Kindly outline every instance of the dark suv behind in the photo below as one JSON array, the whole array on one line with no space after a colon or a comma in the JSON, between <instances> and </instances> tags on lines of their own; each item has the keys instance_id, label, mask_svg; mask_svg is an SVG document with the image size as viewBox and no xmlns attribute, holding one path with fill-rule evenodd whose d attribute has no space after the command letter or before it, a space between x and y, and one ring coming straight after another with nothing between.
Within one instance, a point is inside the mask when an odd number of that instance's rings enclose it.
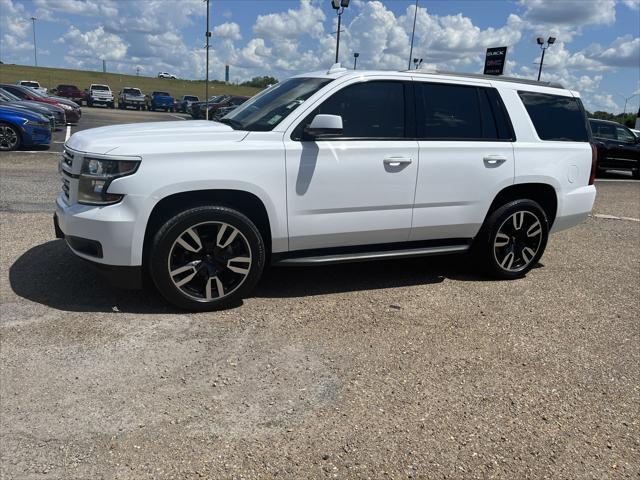
<instances>
[{"instance_id":1,"label":"dark suv behind","mask_svg":"<svg viewBox=\"0 0 640 480\"><path fill-rule=\"evenodd\" d=\"M610 169L621 170L630 170L635 178L640 178L640 138L635 136L629 128L615 122L595 119L589 119L592 132L598 152L598 169L602 171Z\"/></svg>"}]
</instances>

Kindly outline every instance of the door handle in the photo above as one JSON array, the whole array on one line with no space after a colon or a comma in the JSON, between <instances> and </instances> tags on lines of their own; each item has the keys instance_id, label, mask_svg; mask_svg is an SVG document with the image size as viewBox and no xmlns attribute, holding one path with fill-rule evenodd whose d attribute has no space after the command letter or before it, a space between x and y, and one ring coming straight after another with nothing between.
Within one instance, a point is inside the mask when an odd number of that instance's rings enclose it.
<instances>
[{"instance_id":1,"label":"door handle","mask_svg":"<svg viewBox=\"0 0 640 480\"><path fill-rule=\"evenodd\" d=\"M401 165L410 164L412 163L412 159L407 157L386 157L383 162L386 165L393 166L391 167L396 167Z\"/></svg>"},{"instance_id":2,"label":"door handle","mask_svg":"<svg viewBox=\"0 0 640 480\"><path fill-rule=\"evenodd\" d=\"M489 167L493 167L498 166L507 161L507 158L501 155L486 155L483 159L485 165Z\"/></svg>"}]
</instances>

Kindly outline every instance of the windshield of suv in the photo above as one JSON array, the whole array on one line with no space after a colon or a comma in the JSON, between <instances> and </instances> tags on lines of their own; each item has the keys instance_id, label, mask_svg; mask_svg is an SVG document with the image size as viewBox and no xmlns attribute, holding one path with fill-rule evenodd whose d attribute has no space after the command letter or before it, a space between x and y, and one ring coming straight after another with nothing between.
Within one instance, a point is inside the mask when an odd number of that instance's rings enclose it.
<instances>
[{"instance_id":1,"label":"windshield of suv","mask_svg":"<svg viewBox=\"0 0 640 480\"><path fill-rule=\"evenodd\" d=\"M268 88L244 103L221 119L220 122L228 124L237 129L255 131L270 131L312 95L332 81L332 79L320 78L292 78Z\"/></svg>"},{"instance_id":2,"label":"windshield of suv","mask_svg":"<svg viewBox=\"0 0 640 480\"><path fill-rule=\"evenodd\" d=\"M124 90L123 88L123 93L127 94L136 95L142 95L140 90L136 88L125 88Z\"/></svg>"},{"instance_id":3,"label":"windshield of suv","mask_svg":"<svg viewBox=\"0 0 640 480\"><path fill-rule=\"evenodd\" d=\"M110 91L110 89L108 86L100 85L94 85L90 88L93 90L100 91Z\"/></svg>"}]
</instances>

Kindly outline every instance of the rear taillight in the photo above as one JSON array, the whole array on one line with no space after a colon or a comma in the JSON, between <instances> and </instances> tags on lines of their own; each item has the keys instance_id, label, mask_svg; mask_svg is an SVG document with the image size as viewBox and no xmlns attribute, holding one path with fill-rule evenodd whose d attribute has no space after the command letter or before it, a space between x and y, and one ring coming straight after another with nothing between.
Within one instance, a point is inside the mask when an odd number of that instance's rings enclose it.
<instances>
[{"instance_id":1,"label":"rear taillight","mask_svg":"<svg viewBox=\"0 0 640 480\"><path fill-rule=\"evenodd\" d=\"M597 148L595 144L591 142L590 147L591 145L592 154L591 169L589 181L588 185L593 185L595 182L596 173L597 169Z\"/></svg>"}]
</instances>

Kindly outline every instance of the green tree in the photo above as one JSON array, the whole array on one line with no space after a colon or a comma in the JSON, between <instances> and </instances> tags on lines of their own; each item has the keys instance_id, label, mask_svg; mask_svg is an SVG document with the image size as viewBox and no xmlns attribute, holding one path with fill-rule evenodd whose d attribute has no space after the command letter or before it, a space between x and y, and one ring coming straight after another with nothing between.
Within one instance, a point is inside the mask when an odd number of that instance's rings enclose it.
<instances>
[{"instance_id":1,"label":"green tree","mask_svg":"<svg viewBox=\"0 0 640 480\"><path fill-rule=\"evenodd\" d=\"M269 76L257 76L259 77L254 77L250 80L241 83L241 86L247 86L257 88L264 88L279 82L276 78Z\"/></svg>"}]
</instances>

